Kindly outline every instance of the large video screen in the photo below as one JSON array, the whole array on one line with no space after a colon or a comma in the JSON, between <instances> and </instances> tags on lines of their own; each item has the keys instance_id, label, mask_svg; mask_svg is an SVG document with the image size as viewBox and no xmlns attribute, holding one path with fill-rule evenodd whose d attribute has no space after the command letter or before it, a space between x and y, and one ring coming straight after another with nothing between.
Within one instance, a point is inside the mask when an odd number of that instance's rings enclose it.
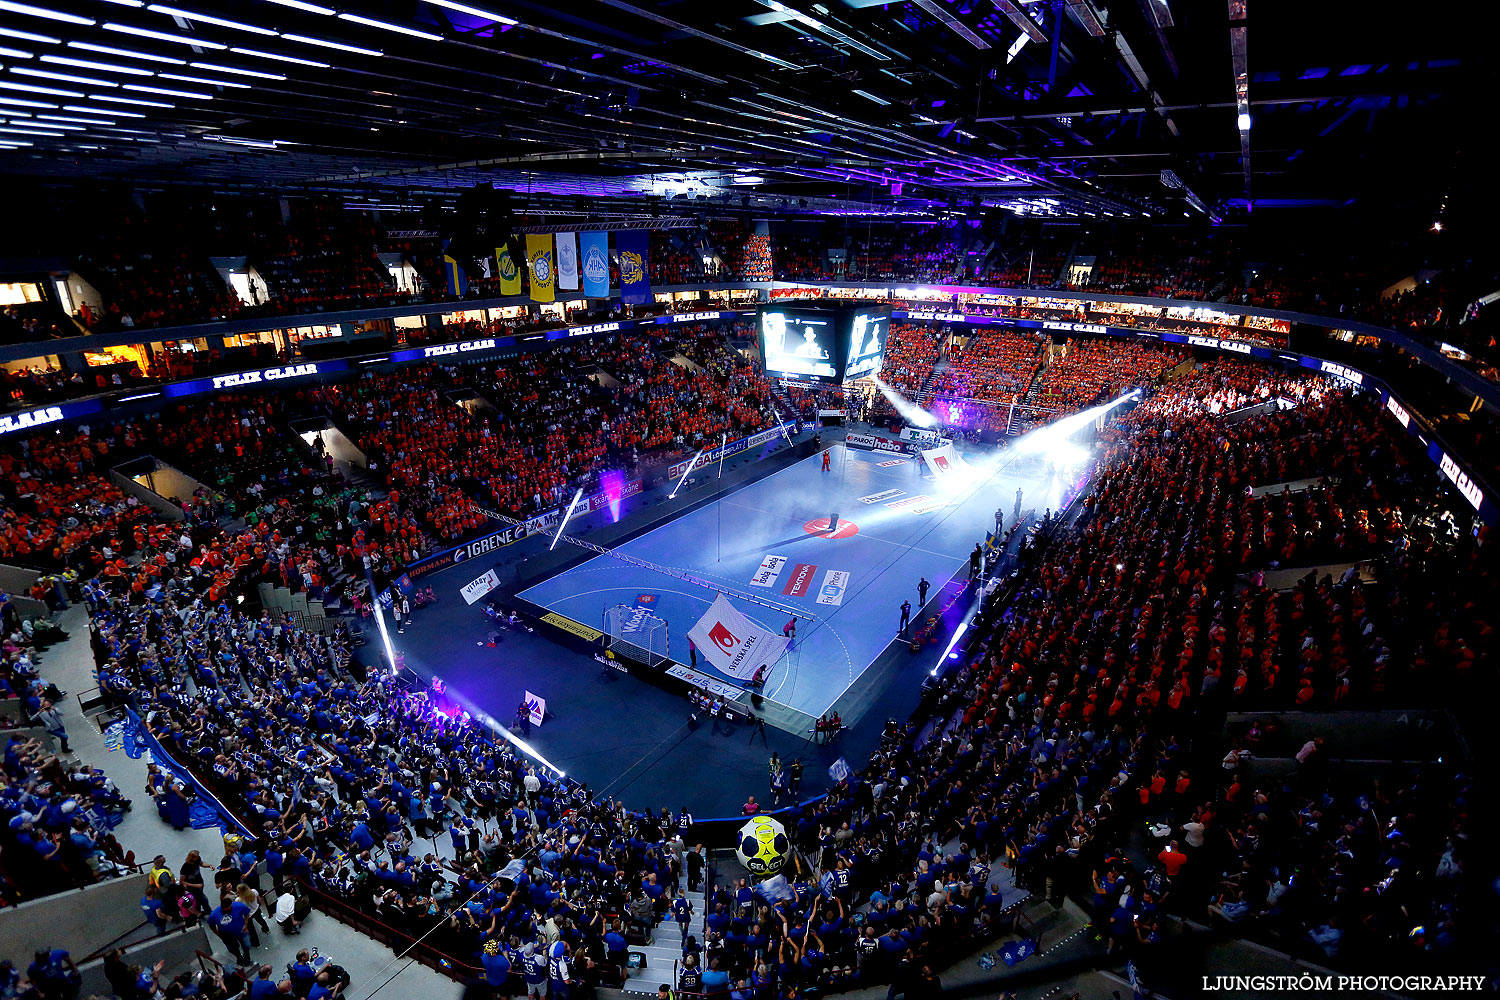
<instances>
[{"instance_id":1,"label":"large video screen","mask_svg":"<svg viewBox=\"0 0 1500 1000\"><path fill-rule=\"evenodd\" d=\"M838 359L838 322L841 314L831 311L763 307L759 315L760 333L764 368L768 373L800 376L832 382L839 380Z\"/></svg>"},{"instance_id":2,"label":"large video screen","mask_svg":"<svg viewBox=\"0 0 1500 1000\"><path fill-rule=\"evenodd\" d=\"M879 372L883 365L884 354L889 327L889 312L884 310L861 309L853 310L844 374L844 380L850 380Z\"/></svg>"}]
</instances>

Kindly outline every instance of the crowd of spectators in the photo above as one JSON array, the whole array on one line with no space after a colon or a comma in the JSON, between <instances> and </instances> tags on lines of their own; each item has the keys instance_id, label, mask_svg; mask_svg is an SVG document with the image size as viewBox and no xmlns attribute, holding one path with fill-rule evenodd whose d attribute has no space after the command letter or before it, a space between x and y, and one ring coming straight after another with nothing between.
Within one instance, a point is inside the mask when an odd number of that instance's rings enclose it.
<instances>
[{"instance_id":1,"label":"crowd of spectators","mask_svg":"<svg viewBox=\"0 0 1500 1000\"><path fill-rule=\"evenodd\" d=\"M1090 405L1123 390L1153 381L1188 357L1187 349L1133 341L1121 343L1102 339L1070 339L1064 351L1045 366L1034 384L1034 399L1041 407L1071 409Z\"/></svg>"},{"instance_id":2,"label":"crowd of spectators","mask_svg":"<svg viewBox=\"0 0 1500 1000\"><path fill-rule=\"evenodd\" d=\"M787 819L823 875L792 880L790 898L774 901L737 886L711 886L704 939L687 943L689 986L774 991L794 985L831 991L893 981L919 991L960 946L998 934L1007 905L992 877L1003 858L1023 886L1086 899L1100 941L1150 962L1167 913L1209 918L1335 959L1378 952L1435 961L1455 947L1468 922L1458 880L1468 859L1470 787L1454 767L1432 767L1406 788L1375 787L1327 762L1311 740L1288 779L1252 767L1263 728L1232 732L1228 768L1190 747L1225 710L1398 705L1436 687L1464 690L1493 660L1495 576L1479 536L1460 531L1404 437L1394 436L1374 401L1326 382L1223 359L1165 384L1107 431L1097 473L1077 511L1023 543L1002 600L990 600L955 666L929 686L916 724L893 727L860 773ZM79 564L101 688L135 710L163 746L261 836L256 847L219 865L236 887L327 896L448 954L514 990L531 970L590 985L618 982L629 921L648 935L676 897L690 830L663 810L636 811L525 764L461 715L439 714L435 696L359 666L344 635L315 636L233 608L234 589L268 577L313 589L337 568L360 569L361 540L379 533L402 548L410 493L446 510L458 509L445 487L535 506L555 476L572 486L601 458L711 442L722 427L686 422L700 411L763 427L767 383L718 332L690 327L672 334L688 365L663 357L664 341L609 338L568 345L494 369L410 368L271 400L239 395L137 424L33 436L0 455L8 492L86 474L108 454L167 439L193 469L230 465L224 490L255 500L246 530L225 534L219 506L196 497L187 526L111 522L83 496L45 498L50 521L74 502L101 556L133 555ZM12 740L0 794L12 824L49 865L36 871L61 886L128 862L90 817L66 818L57 795L84 797L101 818L128 806L102 775L49 762L41 747ZM322 489L330 481L282 446L287 414L322 411L347 425L394 480L386 501L333 498L331 535L311 526L317 500L262 502L270 483ZM1070 345L1054 394L1069 405L1159 376L1181 358L1155 345L1106 341ZM38 642L11 638L3 680L42 717L52 694L35 671ZM1270 567L1372 562L1377 582L1347 572L1272 591L1258 576ZM178 878L236 957L248 957L233 900L197 899L191 870ZM1139 819L1169 831L1146 858L1120 848ZM940 350L941 337L916 330L897 336L909 364ZM478 416L456 404L484 384L499 413ZM184 813L167 778L152 790L173 826ZM1224 413L1275 398L1290 406L1234 423ZM447 859L416 849L417 837L444 831L453 847ZM1312 488L1253 495L1248 488L1301 479ZM431 517L413 531L445 535ZM492 466L461 465L476 452Z\"/></svg>"},{"instance_id":3,"label":"crowd of spectators","mask_svg":"<svg viewBox=\"0 0 1500 1000\"><path fill-rule=\"evenodd\" d=\"M987 326L970 333L964 343L955 346L950 352L949 363L934 382L934 391L941 395L956 395L962 398L984 400L1008 400L1026 392L1043 361L1046 339L1033 334Z\"/></svg>"},{"instance_id":4,"label":"crowd of spectators","mask_svg":"<svg viewBox=\"0 0 1500 1000\"><path fill-rule=\"evenodd\" d=\"M947 333L941 329L898 321L891 324L881 376L882 380L908 396L916 394L925 387L934 367L943 355Z\"/></svg>"}]
</instances>

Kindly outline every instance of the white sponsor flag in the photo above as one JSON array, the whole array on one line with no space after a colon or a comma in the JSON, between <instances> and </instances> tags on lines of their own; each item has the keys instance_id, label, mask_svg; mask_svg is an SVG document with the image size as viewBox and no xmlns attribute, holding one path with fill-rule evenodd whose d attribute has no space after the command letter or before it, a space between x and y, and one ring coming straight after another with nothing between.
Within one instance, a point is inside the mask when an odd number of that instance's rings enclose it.
<instances>
[{"instance_id":1,"label":"white sponsor flag","mask_svg":"<svg viewBox=\"0 0 1500 1000\"><path fill-rule=\"evenodd\" d=\"M954 449L950 441L937 448L922 450L921 455L939 483L955 482L967 474L967 465Z\"/></svg>"},{"instance_id":2,"label":"white sponsor flag","mask_svg":"<svg viewBox=\"0 0 1500 1000\"><path fill-rule=\"evenodd\" d=\"M750 679L761 665L774 665L785 654L789 639L766 630L748 619L720 593L709 610L689 631L689 637L715 668L734 679Z\"/></svg>"},{"instance_id":3,"label":"white sponsor flag","mask_svg":"<svg viewBox=\"0 0 1500 1000\"><path fill-rule=\"evenodd\" d=\"M465 585L461 589L461 593L467 604L471 605L501 584L495 570L491 569L478 578Z\"/></svg>"},{"instance_id":4,"label":"white sponsor flag","mask_svg":"<svg viewBox=\"0 0 1500 1000\"><path fill-rule=\"evenodd\" d=\"M546 700L528 691L524 691L525 703L528 710L530 720L533 725L540 726L543 722L546 712Z\"/></svg>"},{"instance_id":5,"label":"white sponsor flag","mask_svg":"<svg viewBox=\"0 0 1500 1000\"><path fill-rule=\"evenodd\" d=\"M577 244L574 232L556 234L557 286L561 289L579 289L579 273Z\"/></svg>"}]
</instances>

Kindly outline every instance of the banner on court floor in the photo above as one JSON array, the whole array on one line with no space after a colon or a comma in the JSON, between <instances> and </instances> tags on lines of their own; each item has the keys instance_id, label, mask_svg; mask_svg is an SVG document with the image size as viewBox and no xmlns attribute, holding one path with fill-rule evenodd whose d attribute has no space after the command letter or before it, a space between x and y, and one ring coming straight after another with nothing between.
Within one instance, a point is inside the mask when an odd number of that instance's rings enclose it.
<instances>
[{"instance_id":1,"label":"banner on court floor","mask_svg":"<svg viewBox=\"0 0 1500 1000\"><path fill-rule=\"evenodd\" d=\"M866 504L872 504L896 498L905 494L905 490L894 489L890 489L859 498L859 502Z\"/></svg>"},{"instance_id":2,"label":"banner on court floor","mask_svg":"<svg viewBox=\"0 0 1500 1000\"><path fill-rule=\"evenodd\" d=\"M788 639L762 628L747 618L732 605L723 594L719 594L707 613L688 632L689 637L715 668L732 678L747 679L753 677L758 667L775 664L783 656L789 643Z\"/></svg>"},{"instance_id":3,"label":"banner on court floor","mask_svg":"<svg viewBox=\"0 0 1500 1000\"><path fill-rule=\"evenodd\" d=\"M782 591L782 595L799 597L806 596L811 588L811 585L818 567L812 564L796 564L787 582Z\"/></svg>"},{"instance_id":4,"label":"banner on court floor","mask_svg":"<svg viewBox=\"0 0 1500 1000\"><path fill-rule=\"evenodd\" d=\"M931 501L933 498L926 495L916 495L884 504L889 508L900 509L911 507Z\"/></svg>"},{"instance_id":5,"label":"banner on court floor","mask_svg":"<svg viewBox=\"0 0 1500 1000\"><path fill-rule=\"evenodd\" d=\"M751 586L770 588L774 586L783 568L788 561L787 557L776 555L767 555L750 581Z\"/></svg>"},{"instance_id":6,"label":"banner on court floor","mask_svg":"<svg viewBox=\"0 0 1500 1000\"><path fill-rule=\"evenodd\" d=\"M471 605L501 584L496 570L492 569L461 588L461 594L467 604Z\"/></svg>"},{"instance_id":7,"label":"banner on court floor","mask_svg":"<svg viewBox=\"0 0 1500 1000\"><path fill-rule=\"evenodd\" d=\"M895 459L877 463L877 467L886 468L909 464L907 460L903 459Z\"/></svg>"},{"instance_id":8,"label":"banner on court floor","mask_svg":"<svg viewBox=\"0 0 1500 1000\"><path fill-rule=\"evenodd\" d=\"M841 606L851 576L848 572L830 570L825 572L816 601L819 604L835 606Z\"/></svg>"}]
</instances>

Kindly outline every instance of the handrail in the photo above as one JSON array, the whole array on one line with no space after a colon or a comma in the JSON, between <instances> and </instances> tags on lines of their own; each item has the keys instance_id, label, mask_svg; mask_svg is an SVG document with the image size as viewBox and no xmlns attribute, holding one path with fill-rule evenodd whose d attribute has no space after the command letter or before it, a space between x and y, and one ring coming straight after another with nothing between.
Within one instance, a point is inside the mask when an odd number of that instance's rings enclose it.
<instances>
[{"instance_id":1,"label":"handrail","mask_svg":"<svg viewBox=\"0 0 1500 1000\"><path fill-rule=\"evenodd\" d=\"M433 946L403 931L393 928L351 903L300 880L294 880L306 890L315 907L347 925L399 951L393 944L401 943L408 954L423 964L460 982L482 976L484 972L483 968L457 959ZM381 934L369 932L377 928Z\"/></svg>"}]
</instances>

